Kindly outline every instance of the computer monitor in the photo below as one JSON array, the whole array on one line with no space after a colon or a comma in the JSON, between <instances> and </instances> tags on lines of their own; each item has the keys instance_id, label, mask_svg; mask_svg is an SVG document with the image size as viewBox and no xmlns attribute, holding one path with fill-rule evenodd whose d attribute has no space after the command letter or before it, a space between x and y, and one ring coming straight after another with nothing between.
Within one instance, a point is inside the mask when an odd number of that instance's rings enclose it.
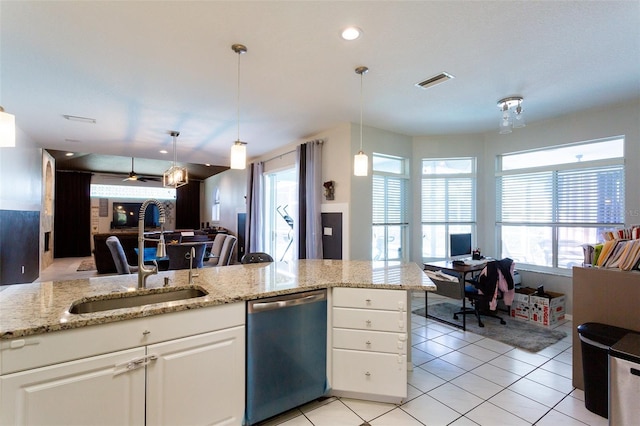
<instances>
[{"instance_id":1,"label":"computer monitor","mask_svg":"<svg viewBox=\"0 0 640 426\"><path fill-rule=\"evenodd\" d=\"M463 234L450 234L450 257L452 260L465 258L472 257L472 233L465 233Z\"/></svg>"}]
</instances>

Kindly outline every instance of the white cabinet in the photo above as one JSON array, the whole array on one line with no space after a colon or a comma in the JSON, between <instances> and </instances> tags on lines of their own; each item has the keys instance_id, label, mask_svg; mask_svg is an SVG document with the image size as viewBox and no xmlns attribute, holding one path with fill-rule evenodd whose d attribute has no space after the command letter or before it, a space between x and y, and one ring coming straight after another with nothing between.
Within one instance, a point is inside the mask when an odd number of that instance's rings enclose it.
<instances>
[{"instance_id":1,"label":"white cabinet","mask_svg":"<svg viewBox=\"0 0 640 426\"><path fill-rule=\"evenodd\" d=\"M2 402L1 406L0 423L6 425L144 425L145 381L144 369L129 371L123 366L131 360L144 357L144 348L133 349L29 370L0 377L0 394ZM123 364L122 368L114 367Z\"/></svg>"},{"instance_id":2,"label":"white cabinet","mask_svg":"<svg viewBox=\"0 0 640 426\"><path fill-rule=\"evenodd\" d=\"M407 368L408 330L406 305L407 301L406 291L399 290L345 288L333 288L332 309L332 387L334 394L374 400L397 402L407 396Z\"/></svg>"},{"instance_id":3,"label":"white cabinet","mask_svg":"<svg viewBox=\"0 0 640 426\"><path fill-rule=\"evenodd\" d=\"M174 313L0 342L0 425L46 425L61 424L101 425L212 424L225 425L240 424L244 414L245 352L244 303L237 303Z\"/></svg>"}]
</instances>

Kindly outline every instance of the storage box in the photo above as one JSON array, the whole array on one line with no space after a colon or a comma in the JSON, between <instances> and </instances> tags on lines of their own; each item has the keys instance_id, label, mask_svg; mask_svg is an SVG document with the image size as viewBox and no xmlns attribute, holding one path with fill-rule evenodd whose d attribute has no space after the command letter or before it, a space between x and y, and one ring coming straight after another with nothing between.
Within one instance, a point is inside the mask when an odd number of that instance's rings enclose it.
<instances>
[{"instance_id":1,"label":"storage box","mask_svg":"<svg viewBox=\"0 0 640 426\"><path fill-rule=\"evenodd\" d=\"M519 319L528 321L530 318L530 295L534 293L537 290L527 287L515 289L514 299L510 308L510 316Z\"/></svg>"},{"instance_id":2,"label":"storage box","mask_svg":"<svg viewBox=\"0 0 640 426\"><path fill-rule=\"evenodd\" d=\"M545 293L549 295L552 298L531 295L529 303L530 320L536 323L546 326L555 324L559 321L564 320L565 316L565 294L546 291Z\"/></svg>"}]
</instances>

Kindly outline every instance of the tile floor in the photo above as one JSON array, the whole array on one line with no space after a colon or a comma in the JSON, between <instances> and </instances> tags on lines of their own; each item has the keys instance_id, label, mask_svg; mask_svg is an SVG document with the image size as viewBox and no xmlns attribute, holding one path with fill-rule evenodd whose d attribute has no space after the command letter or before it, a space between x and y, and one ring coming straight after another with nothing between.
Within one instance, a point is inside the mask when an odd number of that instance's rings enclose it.
<instances>
[{"instance_id":1,"label":"tile floor","mask_svg":"<svg viewBox=\"0 0 640 426\"><path fill-rule=\"evenodd\" d=\"M412 315L413 372L409 372L407 401L400 405L370 402L345 398L329 398L311 403L264 422L260 426L282 425L287 426L358 426L483 425L487 426L548 425L607 425L608 421L584 408L584 392L572 387L572 350L571 343L572 321L566 321L556 327L567 332L567 338L537 353L530 353L470 332L466 332L420 316ZM413 310L424 305L424 298L414 294ZM436 298L429 296L430 303Z\"/></svg>"},{"instance_id":2,"label":"tile floor","mask_svg":"<svg viewBox=\"0 0 640 426\"><path fill-rule=\"evenodd\" d=\"M530 353L484 337L412 314L413 371L408 373L408 399L401 405L370 402L345 398L329 398L302 406L263 423L263 426L281 425L288 426L389 426L452 425L456 426L477 425L495 426L538 425L608 425L607 420L585 409L583 391L573 388L571 382L572 349L571 344L572 321L567 321L556 326L569 334L565 339L537 353ZM83 278L95 276L95 271L75 272L82 258L58 259L41 274L39 281L48 281L54 279ZM424 305L424 297L418 294L413 297L413 310ZM435 297L429 296L430 303L437 302Z\"/></svg>"}]
</instances>

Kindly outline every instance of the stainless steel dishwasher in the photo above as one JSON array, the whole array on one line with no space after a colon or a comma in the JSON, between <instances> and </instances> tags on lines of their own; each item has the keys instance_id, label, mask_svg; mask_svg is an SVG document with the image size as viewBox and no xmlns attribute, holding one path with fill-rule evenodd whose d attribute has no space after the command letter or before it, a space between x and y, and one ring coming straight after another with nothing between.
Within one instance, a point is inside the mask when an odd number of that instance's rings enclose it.
<instances>
[{"instance_id":1,"label":"stainless steel dishwasher","mask_svg":"<svg viewBox=\"0 0 640 426\"><path fill-rule=\"evenodd\" d=\"M326 289L256 300L247 302L246 410L244 424L251 425L320 397L327 392L326 361L327 323L327 304Z\"/></svg>"}]
</instances>

